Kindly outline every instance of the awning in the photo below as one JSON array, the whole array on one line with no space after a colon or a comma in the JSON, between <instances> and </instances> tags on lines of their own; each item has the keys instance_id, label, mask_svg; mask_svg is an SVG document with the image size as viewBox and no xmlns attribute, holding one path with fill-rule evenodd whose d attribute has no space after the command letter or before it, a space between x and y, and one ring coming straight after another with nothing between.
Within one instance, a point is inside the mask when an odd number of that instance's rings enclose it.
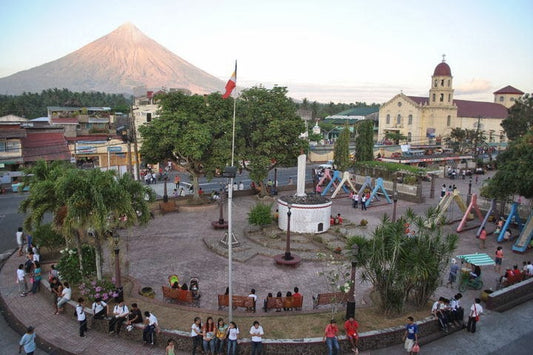
<instances>
[{"instance_id":1,"label":"awning","mask_svg":"<svg viewBox=\"0 0 533 355\"><path fill-rule=\"evenodd\" d=\"M495 265L494 261L490 256L485 253L477 253L475 254L459 255L456 257L463 261L474 265L480 266L491 265Z\"/></svg>"}]
</instances>

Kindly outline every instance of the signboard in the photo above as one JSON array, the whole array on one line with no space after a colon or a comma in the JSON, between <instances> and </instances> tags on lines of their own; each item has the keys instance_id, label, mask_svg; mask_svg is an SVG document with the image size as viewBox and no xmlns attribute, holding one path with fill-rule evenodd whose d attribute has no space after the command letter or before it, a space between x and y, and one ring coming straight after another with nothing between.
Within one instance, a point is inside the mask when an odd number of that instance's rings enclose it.
<instances>
[{"instance_id":1,"label":"signboard","mask_svg":"<svg viewBox=\"0 0 533 355\"><path fill-rule=\"evenodd\" d=\"M76 146L76 154L92 154L96 153L97 150L96 147L92 146Z\"/></svg>"},{"instance_id":2,"label":"signboard","mask_svg":"<svg viewBox=\"0 0 533 355\"><path fill-rule=\"evenodd\" d=\"M122 147L120 146L109 146L108 148L107 146L107 151L110 152L120 152L122 151Z\"/></svg>"}]
</instances>

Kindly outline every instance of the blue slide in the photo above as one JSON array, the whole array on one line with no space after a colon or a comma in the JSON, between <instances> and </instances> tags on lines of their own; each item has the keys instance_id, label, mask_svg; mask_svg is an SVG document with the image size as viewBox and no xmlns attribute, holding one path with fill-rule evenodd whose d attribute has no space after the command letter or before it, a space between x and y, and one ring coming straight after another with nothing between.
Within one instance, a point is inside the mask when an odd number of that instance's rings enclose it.
<instances>
[{"instance_id":1,"label":"blue slide","mask_svg":"<svg viewBox=\"0 0 533 355\"><path fill-rule=\"evenodd\" d=\"M512 250L520 253L524 253L527 249L533 236L533 212L531 212L529 217L524 227L523 228L519 237L515 243L512 248Z\"/></svg>"},{"instance_id":2,"label":"blue slide","mask_svg":"<svg viewBox=\"0 0 533 355\"><path fill-rule=\"evenodd\" d=\"M497 241L498 242L502 242L504 239L505 233L507 229L511 223L513 219L515 219L519 226L521 223L520 218L518 212L518 205L520 205L516 202L513 202L511 208L510 212L498 236Z\"/></svg>"}]
</instances>

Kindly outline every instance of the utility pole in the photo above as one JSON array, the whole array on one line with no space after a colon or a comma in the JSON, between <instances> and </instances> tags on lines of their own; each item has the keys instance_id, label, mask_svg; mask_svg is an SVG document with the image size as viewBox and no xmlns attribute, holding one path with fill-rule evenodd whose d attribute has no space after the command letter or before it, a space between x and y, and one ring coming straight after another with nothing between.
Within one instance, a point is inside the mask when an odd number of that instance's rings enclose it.
<instances>
[{"instance_id":1,"label":"utility pole","mask_svg":"<svg viewBox=\"0 0 533 355\"><path fill-rule=\"evenodd\" d=\"M137 134L135 122L134 111L135 107L134 109L133 103L131 107L130 118L130 128L132 133L129 138L133 141L134 148L135 162L135 174L133 174L133 176L134 180L139 180L140 178L139 157L138 153ZM131 153L130 156L131 158Z\"/></svg>"}]
</instances>

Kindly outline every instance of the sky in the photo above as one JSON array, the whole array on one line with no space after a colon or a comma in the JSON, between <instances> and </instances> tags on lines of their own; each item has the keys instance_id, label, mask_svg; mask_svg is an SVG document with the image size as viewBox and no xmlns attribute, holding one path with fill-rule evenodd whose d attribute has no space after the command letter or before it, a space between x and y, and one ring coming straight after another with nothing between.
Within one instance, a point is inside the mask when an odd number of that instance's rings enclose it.
<instances>
[{"instance_id":1,"label":"sky","mask_svg":"<svg viewBox=\"0 0 533 355\"><path fill-rule=\"evenodd\" d=\"M225 81L230 77L236 59L238 63L238 87L286 85L292 98L323 102L385 102L400 92L415 96L427 96L434 67L445 57L452 70L455 98L488 101L493 101L493 92L509 84L526 93L533 92L533 7L532 0L490 0L403 0L261 0L198 0L194 1L172 0L90 0L19 0L0 2L0 78L60 58L107 34L126 22L131 22L148 36L197 67Z\"/></svg>"}]
</instances>

